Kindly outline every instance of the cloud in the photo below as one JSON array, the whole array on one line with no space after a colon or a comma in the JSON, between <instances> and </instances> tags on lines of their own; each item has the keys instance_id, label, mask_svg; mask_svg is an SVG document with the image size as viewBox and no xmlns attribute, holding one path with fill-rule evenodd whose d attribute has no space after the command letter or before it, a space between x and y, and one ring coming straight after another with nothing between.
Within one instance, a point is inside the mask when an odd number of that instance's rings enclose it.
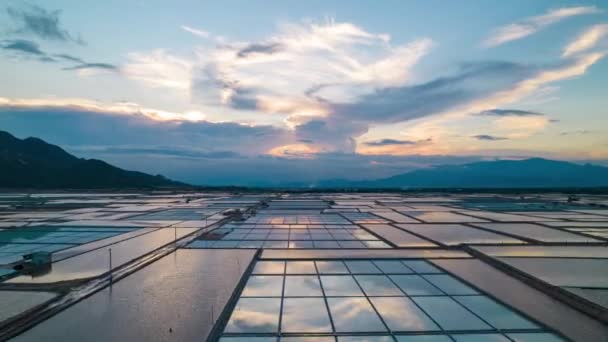
<instances>
[{"instance_id":1,"label":"cloud","mask_svg":"<svg viewBox=\"0 0 608 342\"><path fill-rule=\"evenodd\" d=\"M60 59L71 62L79 63L83 64L86 63L85 61L78 57L72 55L66 54L53 54L52 57Z\"/></svg>"},{"instance_id":2,"label":"cloud","mask_svg":"<svg viewBox=\"0 0 608 342\"><path fill-rule=\"evenodd\" d=\"M204 153L206 157L230 151L236 154L249 155L263 154L270 149L279 145L290 143L292 137L288 131L270 126L252 126L235 123L217 123L206 121L189 121L182 119L173 119L157 120L151 114L137 111L135 106L95 107L57 105L53 106L34 103L21 103L0 101L0 127L18 135L36 136L54 143L69 146L97 146L118 149L127 147L148 153L163 147L165 154L170 150L174 151L180 151L191 156L193 150Z\"/></svg>"},{"instance_id":3,"label":"cloud","mask_svg":"<svg viewBox=\"0 0 608 342\"><path fill-rule=\"evenodd\" d=\"M550 123L548 118L543 116L505 116L497 118L494 122L494 125L497 131L505 135L511 139L526 138L544 129Z\"/></svg>"},{"instance_id":4,"label":"cloud","mask_svg":"<svg viewBox=\"0 0 608 342\"><path fill-rule=\"evenodd\" d=\"M507 140L509 139L505 137L501 137L490 135L485 134L481 134L479 135L475 135L471 137L474 138L478 140L489 141L494 141Z\"/></svg>"},{"instance_id":5,"label":"cloud","mask_svg":"<svg viewBox=\"0 0 608 342\"><path fill-rule=\"evenodd\" d=\"M511 87L519 81L533 76L538 68L531 66L506 62L482 62L461 66L456 73L448 76L443 76L421 84L384 88L362 96L354 102L348 103L330 103L331 111L334 115L347 119L364 121L370 123L397 123L443 112L497 92Z\"/></svg>"},{"instance_id":6,"label":"cloud","mask_svg":"<svg viewBox=\"0 0 608 342\"><path fill-rule=\"evenodd\" d=\"M203 38L208 38L210 37L210 33L206 31L194 28L184 25L182 25L181 28L185 31L190 33L196 36Z\"/></svg>"},{"instance_id":7,"label":"cloud","mask_svg":"<svg viewBox=\"0 0 608 342\"><path fill-rule=\"evenodd\" d=\"M356 149L356 152L364 155L404 155L427 154L435 154L433 151L434 143L433 138L425 138L427 139L414 140L382 139L359 143Z\"/></svg>"},{"instance_id":8,"label":"cloud","mask_svg":"<svg viewBox=\"0 0 608 342\"><path fill-rule=\"evenodd\" d=\"M274 114L282 121L292 138L271 148L290 146L281 150L309 153L352 152L362 148L373 149L366 145L357 146L357 139L376 126L397 124L420 119L447 120L479 113L496 117L496 124L505 127L506 133L498 131L497 136L512 137L511 127L520 127L525 121L511 118L533 118L528 121L536 131L543 128L549 120L541 113L508 109L498 109L542 92L552 96L553 83L584 74L589 67L605 56L601 53L581 54L575 57L544 64L529 64L490 60L474 61L458 65L447 72L421 78L413 68L426 57L436 43L423 36L397 45L387 34L371 32L351 23L330 21L324 23L308 22L281 25L275 33L256 41L232 41L210 46L199 46L193 55L177 55L167 50L130 53L128 62L121 69L124 75L147 86L173 90L187 94L195 105L217 106L219 110L248 111L242 115ZM555 10L535 21L541 23L551 22L559 18L591 12L590 7ZM430 153L437 143L415 147ZM390 147L404 153L408 145ZM532 130L522 130L529 135Z\"/></svg>"},{"instance_id":9,"label":"cloud","mask_svg":"<svg viewBox=\"0 0 608 342\"><path fill-rule=\"evenodd\" d=\"M46 57L46 54L42 51L37 43L27 40L18 39L16 40L5 40L0 43L0 47L5 50L10 50L27 55L33 55L39 57L43 56Z\"/></svg>"},{"instance_id":10,"label":"cloud","mask_svg":"<svg viewBox=\"0 0 608 342\"><path fill-rule=\"evenodd\" d=\"M77 70L94 69L98 69L110 71L118 71L119 67L115 65L111 64L103 63L82 63L74 66L66 67L62 69L65 70Z\"/></svg>"},{"instance_id":11,"label":"cloud","mask_svg":"<svg viewBox=\"0 0 608 342\"><path fill-rule=\"evenodd\" d=\"M605 56L600 53L586 55L554 65L543 66L523 65L511 63L488 62L468 65L452 75L438 78L425 83L409 86L383 89L361 97L354 102L345 104L330 104L331 108L329 117L336 122L355 122L364 127L392 124L433 116L424 121L439 126L448 125L454 119L485 111L492 111L497 118L494 123L502 136L512 139L527 137L545 128L550 120L545 116L510 110L503 112L495 108L515 102L551 83L585 74L588 68ZM411 152L404 148L394 149L384 151L388 153L406 153ZM437 148L425 147L425 152L433 151L437 154Z\"/></svg>"},{"instance_id":12,"label":"cloud","mask_svg":"<svg viewBox=\"0 0 608 342\"><path fill-rule=\"evenodd\" d=\"M487 116L495 116L499 117L510 116L540 116L545 115L545 114L537 112L522 110L510 109L492 109L490 110L486 110L479 113L476 115Z\"/></svg>"},{"instance_id":13,"label":"cloud","mask_svg":"<svg viewBox=\"0 0 608 342\"><path fill-rule=\"evenodd\" d=\"M232 151L210 151L189 148L185 147L177 148L169 146L134 147L132 146L95 146L82 145L78 146L70 146L70 150L75 152L86 153L124 155L153 156L175 157L199 159L217 159L240 158L244 158L244 156Z\"/></svg>"},{"instance_id":14,"label":"cloud","mask_svg":"<svg viewBox=\"0 0 608 342\"><path fill-rule=\"evenodd\" d=\"M317 150L326 152L335 151L340 151L353 152L356 147L355 137L359 136L367 132L368 128L368 124L360 123L355 121L347 122L337 121L332 118L328 118L324 120L317 119L308 121L304 123L300 124L295 127L295 136L297 140L313 140Z\"/></svg>"},{"instance_id":15,"label":"cloud","mask_svg":"<svg viewBox=\"0 0 608 342\"><path fill-rule=\"evenodd\" d=\"M288 185L296 182L314 184L320 180L341 178L358 179L368 179L381 178L432 165L463 163L482 160L486 157L475 155L452 156L444 155L415 155L433 142L429 139L415 141L416 145L394 145L395 149L412 147L408 156L382 155L371 150L366 154L321 151L309 141L295 141L292 131L270 126L251 126L234 123L193 122L174 119L158 120L145 113L135 110L135 104L127 104L95 108L82 102L79 106L51 105L52 101L44 100L33 101L0 99L0 127L20 137L36 136L63 147L80 157L103 159L124 168L133 169L155 174L163 174L172 178L197 184L266 185Z\"/></svg>"},{"instance_id":16,"label":"cloud","mask_svg":"<svg viewBox=\"0 0 608 342\"><path fill-rule=\"evenodd\" d=\"M289 144L276 147L270 149L267 153L272 156L286 158L311 159L315 158L317 153L322 152L313 145L309 144L301 143L294 144Z\"/></svg>"},{"instance_id":17,"label":"cloud","mask_svg":"<svg viewBox=\"0 0 608 342\"><path fill-rule=\"evenodd\" d=\"M84 44L84 42L80 37L76 37L63 28L60 19L60 15L61 11L48 11L41 7L33 5L27 5L22 8L18 8L8 7L6 10L10 18L18 24L15 33L24 34L30 34L41 39L68 42L74 42L80 44Z\"/></svg>"},{"instance_id":18,"label":"cloud","mask_svg":"<svg viewBox=\"0 0 608 342\"><path fill-rule=\"evenodd\" d=\"M524 38L540 31L553 24L570 17L574 16L597 13L601 11L593 6L581 6L579 7L567 7L549 10L543 15L526 18L518 22L510 24L497 28L482 44L487 47L494 47L512 41Z\"/></svg>"},{"instance_id":19,"label":"cloud","mask_svg":"<svg viewBox=\"0 0 608 342\"><path fill-rule=\"evenodd\" d=\"M284 49L283 45L279 43L253 43L241 49L237 52L237 56L241 58L245 58L253 54L273 54L278 52Z\"/></svg>"},{"instance_id":20,"label":"cloud","mask_svg":"<svg viewBox=\"0 0 608 342\"><path fill-rule=\"evenodd\" d=\"M126 73L132 78L147 84L154 83L172 88L171 80L184 90L189 83L194 101L204 104L221 105L237 109L292 115L323 116L326 112L324 103L317 98L331 94L333 99L340 98L349 99L378 87L404 84L410 81L412 67L433 47L433 41L427 38L421 38L402 45L392 45L390 37L385 34L369 32L353 24L330 21L322 24L312 22L300 24L285 24L279 27L278 32L260 41L238 42L227 42L213 47L205 46L199 47L194 58L187 59L165 52L160 57L158 51L142 52L132 55L126 69L149 69L152 60L166 67L178 69L177 76L171 77L175 72L162 78L163 82L155 82L156 77L140 77L144 72ZM144 74L158 73L155 69Z\"/></svg>"},{"instance_id":21,"label":"cloud","mask_svg":"<svg viewBox=\"0 0 608 342\"><path fill-rule=\"evenodd\" d=\"M167 88L180 91L189 91L191 84L191 78L192 62L182 58L172 55L161 49L157 49L149 53L128 53L128 62L124 65L122 69L125 75L130 78L140 82L145 85L154 88Z\"/></svg>"},{"instance_id":22,"label":"cloud","mask_svg":"<svg viewBox=\"0 0 608 342\"><path fill-rule=\"evenodd\" d=\"M364 145L369 146L375 147L380 146L401 145L412 145L417 143L414 141L409 140L387 139L381 139L379 140L363 142Z\"/></svg>"},{"instance_id":23,"label":"cloud","mask_svg":"<svg viewBox=\"0 0 608 342\"><path fill-rule=\"evenodd\" d=\"M67 54L53 54L43 51L37 43L29 40L18 39L16 40L5 40L0 42L0 49L10 52L18 53L15 57L29 59L33 57L42 62L65 62L76 63L78 64L62 67L61 70L75 70L83 72L86 71L90 73L93 70L102 70L106 71L119 72L120 68L119 66L107 63L95 63L87 62L80 58Z\"/></svg>"},{"instance_id":24,"label":"cloud","mask_svg":"<svg viewBox=\"0 0 608 342\"><path fill-rule=\"evenodd\" d=\"M608 24L599 24L590 27L564 48L562 56L564 57L568 57L575 54L588 50L592 48L601 40L608 35Z\"/></svg>"},{"instance_id":25,"label":"cloud","mask_svg":"<svg viewBox=\"0 0 608 342\"><path fill-rule=\"evenodd\" d=\"M572 135L586 135L591 134L594 132L590 130L575 130L573 131L564 131L560 133L561 136Z\"/></svg>"}]
</instances>

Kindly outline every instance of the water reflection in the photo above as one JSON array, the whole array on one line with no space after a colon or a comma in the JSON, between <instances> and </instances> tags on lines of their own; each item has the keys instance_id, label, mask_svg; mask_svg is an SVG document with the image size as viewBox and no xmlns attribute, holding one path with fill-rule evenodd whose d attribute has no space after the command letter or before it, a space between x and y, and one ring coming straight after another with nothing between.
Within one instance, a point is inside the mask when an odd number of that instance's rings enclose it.
<instances>
[{"instance_id":1,"label":"water reflection","mask_svg":"<svg viewBox=\"0 0 608 342\"><path fill-rule=\"evenodd\" d=\"M384 321L392 331L434 331L441 329L409 299L405 297L370 297L371 301L382 317Z\"/></svg>"},{"instance_id":2,"label":"water reflection","mask_svg":"<svg viewBox=\"0 0 608 342\"><path fill-rule=\"evenodd\" d=\"M451 335L457 342L510 342L510 340L503 335L499 334L465 334L461 335Z\"/></svg>"},{"instance_id":3,"label":"water reflection","mask_svg":"<svg viewBox=\"0 0 608 342\"><path fill-rule=\"evenodd\" d=\"M538 326L500 304L484 296L455 296L454 299L481 317L490 324L499 329L537 329Z\"/></svg>"},{"instance_id":4,"label":"water reflection","mask_svg":"<svg viewBox=\"0 0 608 342\"><path fill-rule=\"evenodd\" d=\"M358 297L354 298L327 298L330 309L336 330L339 332L369 332L376 331L381 332L386 330L379 318L366 298L362 298Z\"/></svg>"},{"instance_id":5,"label":"water reflection","mask_svg":"<svg viewBox=\"0 0 608 342\"><path fill-rule=\"evenodd\" d=\"M226 326L225 331L233 333L262 332L274 332L278 331L280 303L280 298L241 298L235 308L229 321Z\"/></svg>"},{"instance_id":6,"label":"water reflection","mask_svg":"<svg viewBox=\"0 0 608 342\"><path fill-rule=\"evenodd\" d=\"M315 261L316 264L320 274L339 274L348 273L348 270L342 261Z\"/></svg>"},{"instance_id":7,"label":"water reflection","mask_svg":"<svg viewBox=\"0 0 608 342\"><path fill-rule=\"evenodd\" d=\"M436 275L424 275L423 277L441 290L447 294L452 295L469 295L478 294L478 292L455 278L449 275L445 274L440 274Z\"/></svg>"},{"instance_id":8,"label":"water reflection","mask_svg":"<svg viewBox=\"0 0 608 342\"><path fill-rule=\"evenodd\" d=\"M363 293L355 281L352 276L334 276L328 275L330 276L320 276L326 296L363 296Z\"/></svg>"},{"instance_id":9,"label":"water reflection","mask_svg":"<svg viewBox=\"0 0 608 342\"><path fill-rule=\"evenodd\" d=\"M418 275L392 275L388 277L390 277L406 294L411 296L424 295L439 295L443 293L437 288L420 276Z\"/></svg>"},{"instance_id":10,"label":"water reflection","mask_svg":"<svg viewBox=\"0 0 608 342\"><path fill-rule=\"evenodd\" d=\"M285 297L305 296L310 297L318 296L322 296L322 293L318 277L316 276L286 276L285 283Z\"/></svg>"},{"instance_id":11,"label":"water reflection","mask_svg":"<svg viewBox=\"0 0 608 342\"><path fill-rule=\"evenodd\" d=\"M281 331L286 332L332 332L331 325L325 303L322 298L285 298L283 304L283 310L281 327Z\"/></svg>"},{"instance_id":12,"label":"water reflection","mask_svg":"<svg viewBox=\"0 0 608 342\"><path fill-rule=\"evenodd\" d=\"M354 277L363 289L368 296L402 296L403 294L398 287L394 285L388 277L383 275L358 275Z\"/></svg>"},{"instance_id":13,"label":"water reflection","mask_svg":"<svg viewBox=\"0 0 608 342\"><path fill-rule=\"evenodd\" d=\"M310 261L288 261L287 264L286 273L289 274L316 274L316 271L315 267L314 262Z\"/></svg>"},{"instance_id":14,"label":"water reflection","mask_svg":"<svg viewBox=\"0 0 608 342\"><path fill-rule=\"evenodd\" d=\"M283 276L251 276L248 281L242 293L242 297L263 297L261 296L271 297L275 296L280 297L282 292L283 280Z\"/></svg>"},{"instance_id":15,"label":"water reflection","mask_svg":"<svg viewBox=\"0 0 608 342\"><path fill-rule=\"evenodd\" d=\"M383 261L374 261L374 264L379 268L385 273L391 273L406 274L413 273L413 271L407 267L402 263L399 261L395 261L385 260Z\"/></svg>"},{"instance_id":16,"label":"water reflection","mask_svg":"<svg viewBox=\"0 0 608 342\"><path fill-rule=\"evenodd\" d=\"M412 300L414 301L440 325L444 330L478 330L491 329L490 327L452 299L448 297L413 297Z\"/></svg>"}]
</instances>

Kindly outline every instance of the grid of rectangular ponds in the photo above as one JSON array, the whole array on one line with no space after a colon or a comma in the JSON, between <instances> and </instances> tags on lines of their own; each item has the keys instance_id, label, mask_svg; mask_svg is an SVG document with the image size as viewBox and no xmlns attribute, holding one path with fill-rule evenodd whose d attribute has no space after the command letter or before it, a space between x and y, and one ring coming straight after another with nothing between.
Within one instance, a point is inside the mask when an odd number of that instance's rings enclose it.
<instances>
[{"instance_id":1,"label":"grid of rectangular ponds","mask_svg":"<svg viewBox=\"0 0 608 342\"><path fill-rule=\"evenodd\" d=\"M41 226L37 227L4 230L0 230L0 264L8 264L22 259L23 255L41 251L48 252L56 252L68 248L87 243L111 237L134 230L134 228L112 227L113 228L101 227L47 227Z\"/></svg>"},{"instance_id":2,"label":"grid of rectangular ponds","mask_svg":"<svg viewBox=\"0 0 608 342\"><path fill-rule=\"evenodd\" d=\"M135 218L139 220L199 220L202 218L208 217L220 211L216 209L204 209L172 209L148 213L141 215L134 216L130 217L131 219Z\"/></svg>"},{"instance_id":3,"label":"grid of rectangular ponds","mask_svg":"<svg viewBox=\"0 0 608 342\"><path fill-rule=\"evenodd\" d=\"M196 240L189 246L197 248L319 248L324 249L329 248L333 249L340 248L391 248L389 245L359 226L348 224L271 224L231 223L213 231L203 238L206 240Z\"/></svg>"},{"instance_id":4,"label":"grid of rectangular ponds","mask_svg":"<svg viewBox=\"0 0 608 342\"><path fill-rule=\"evenodd\" d=\"M225 342L248 341L400 341L513 341L517 342L538 341L564 341L544 327L503 305L424 260L375 260L292 261L261 261L257 262L223 328L219 341Z\"/></svg>"}]
</instances>

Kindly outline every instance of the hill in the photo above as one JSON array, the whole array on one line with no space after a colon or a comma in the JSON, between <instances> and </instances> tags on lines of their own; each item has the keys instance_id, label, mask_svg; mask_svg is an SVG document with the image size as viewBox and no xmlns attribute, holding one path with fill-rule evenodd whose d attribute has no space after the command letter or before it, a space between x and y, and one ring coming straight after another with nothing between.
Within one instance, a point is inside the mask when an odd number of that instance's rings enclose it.
<instances>
[{"instance_id":1,"label":"hill","mask_svg":"<svg viewBox=\"0 0 608 342\"><path fill-rule=\"evenodd\" d=\"M19 139L4 131L0 131L0 188L147 188L170 187L186 187L186 184L173 181L159 175L155 176L140 172L124 170L100 160L92 159L82 159L70 154L58 146L50 144L38 138Z\"/></svg>"},{"instance_id":2,"label":"hill","mask_svg":"<svg viewBox=\"0 0 608 342\"><path fill-rule=\"evenodd\" d=\"M608 186L608 168L589 164L583 165L569 162L550 160L539 158L520 160L500 160L477 162L460 165L442 165L425 169L421 169L387 178L368 181L354 181L338 180L322 182L317 186L331 188L470 188L557 188L580 187L603 187Z\"/></svg>"}]
</instances>

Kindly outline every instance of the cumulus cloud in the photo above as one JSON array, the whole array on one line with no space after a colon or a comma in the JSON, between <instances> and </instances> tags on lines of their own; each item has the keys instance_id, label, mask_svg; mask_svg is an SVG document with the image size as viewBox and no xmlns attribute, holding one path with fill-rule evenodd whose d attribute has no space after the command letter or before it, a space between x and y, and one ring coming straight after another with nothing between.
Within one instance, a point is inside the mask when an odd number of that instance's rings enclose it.
<instances>
[{"instance_id":1,"label":"cumulus cloud","mask_svg":"<svg viewBox=\"0 0 608 342\"><path fill-rule=\"evenodd\" d=\"M499 108L550 88L552 83L584 74L588 68L604 56L600 53L582 54L574 58L554 63L533 65L503 61L477 61L459 65L450 72L419 83L412 73L414 65L427 54L434 43L429 39L423 38L398 46L392 46L390 37L382 34L371 33L353 24L332 22L324 24L284 25L277 34L258 42L233 42L210 48L201 48L194 59L179 57L162 50L146 53L130 54L131 61L124 69L129 77L153 86L179 89L189 91L195 103L226 106L236 110L283 114L286 123L294 132L297 141L308 141L315 151L356 151L356 138L367 132L372 126L398 123L433 116L468 115L481 112L489 116L504 117L543 116L534 112ZM548 119L535 119L533 127L539 127ZM508 119L505 125L516 125Z\"/></svg>"},{"instance_id":2,"label":"cumulus cloud","mask_svg":"<svg viewBox=\"0 0 608 342\"><path fill-rule=\"evenodd\" d=\"M85 44L82 39L72 34L62 27L60 20L61 10L49 11L41 7L33 5L26 5L20 8L8 7L6 10L9 16L18 26L13 32L21 34L29 34L41 39L68 42L75 42L79 44Z\"/></svg>"},{"instance_id":3,"label":"cumulus cloud","mask_svg":"<svg viewBox=\"0 0 608 342\"><path fill-rule=\"evenodd\" d=\"M331 178L344 178L345 173L350 178L380 178L436 163L460 163L481 159L474 156L413 156L403 157L315 151L308 153L306 147L297 145L307 143L294 141L289 131L270 126L250 126L233 123L189 122L182 120L170 120L160 121L138 112L117 108L86 108L82 106L50 105L49 101L10 101L0 98L0 127L20 137L36 136L63 147L81 157L104 159L121 167L155 173L161 173L173 178L198 184L265 185L277 185L296 182L311 182Z\"/></svg>"},{"instance_id":4,"label":"cumulus cloud","mask_svg":"<svg viewBox=\"0 0 608 342\"><path fill-rule=\"evenodd\" d=\"M608 36L608 24L599 24L593 26L589 28L580 35L573 41L565 47L562 56L567 57L581 52L586 51L594 47L597 43L603 39Z\"/></svg>"},{"instance_id":5,"label":"cumulus cloud","mask_svg":"<svg viewBox=\"0 0 608 342\"><path fill-rule=\"evenodd\" d=\"M0 101L0 127L18 135L36 136L54 143L69 146L92 146L116 149L136 149L150 153L154 148L158 154L161 146L166 155L170 149L174 155L179 151L183 154L192 154L193 150L208 156L229 151L239 154L248 155L264 154L268 150L280 144L289 142L290 136L286 130L269 126L252 126L235 123L217 123L206 121L190 121L175 119L157 120L148 113L142 113L129 106L103 107L50 106L33 103L28 104L9 103Z\"/></svg>"},{"instance_id":6,"label":"cumulus cloud","mask_svg":"<svg viewBox=\"0 0 608 342\"><path fill-rule=\"evenodd\" d=\"M421 142L425 137L415 136L415 144L395 143L380 140L357 144L357 140L375 126L398 124L414 120L477 114L490 117L506 131L496 131L496 137L514 138L516 128L532 135L532 130L521 128L528 124L536 131L542 129L549 121L542 113L513 109L502 109L517 101L549 89L555 89L552 83L584 74L588 68L602 58L604 54L582 52L556 63L527 64L504 61L477 61L461 64L442 74L429 75L423 79L414 73L414 68L431 50L435 44L431 39L423 37L396 45L388 35L368 31L354 24L330 21L322 24L314 22L281 25L276 33L258 41L235 41L209 46L202 45L191 55L177 55L167 50L159 49L149 52L134 52L127 55L128 62L120 67L104 63L91 63L67 54L45 54L56 60L74 63L64 69L86 71L115 70L133 80L153 88L170 89L189 95L195 105L226 107L232 110L253 112L248 114L277 114L276 122L284 122L285 126L275 128L281 137L276 143L264 145L263 152L281 156L310 155L340 151L349 153L365 150L380 153L431 151L430 147L442 140ZM184 120L185 114L149 111L166 120ZM589 10L577 9L551 14L560 18ZM138 111L137 106L122 105L128 110ZM196 35L193 28L184 25L184 30ZM199 121L205 118L202 113L194 115Z\"/></svg>"},{"instance_id":7,"label":"cumulus cloud","mask_svg":"<svg viewBox=\"0 0 608 342\"><path fill-rule=\"evenodd\" d=\"M165 51L140 52L129 55L129 61L125 67L126 75L145 84L172 88L189 89L195 102L226 106L241 110L251 110L270 113L317 116L326 114L325 105L314 96L324 97L328 94L345 98L380 87L404 84L411 80L411 68L434 46L431 39L421 38L402 45L392 45L389 35L369 32L354 24L331 21L324 23L283 24L277 33L259 41L242 42L238 41L228 42L214 46L200 46L195 57L189 58L178 57ZM310 89L317 89L315 93L311 94Z\"/></svg>"},{"instance_id":8,"label":"cumulus cloud","mask_svg":"<svg viewBox=\"0 0 608 342\"><path fill-rule=\"evenodd\" d=\"M322 151L338 151L353 152L357 146L355 138L367 132L368 128L367 124L354 121L350 121L346 122L334 120L334 118L329 118L325 120L311 120L304 123L300 124L295 127L295 133L296 139L313 141L316 146Z\"/></svg>"},{"instance_id":9,"label":"cumulus cloud","mask_svg":"<svg viewBox=\"0 0 608 342\"><path fill-rule=\"evenodd\" d=\"M275 42L271 43L253 43L244 47L237 52L237 56L241 58L245 58L253 54L272 54L276 53L280 51L284 48L282 44Z\"/></svg>"},{"instance_id":10,"label":"cumulus cloud","mask_svg":"<svg viewBox=\"0 0 608 342\"><path fill-rule=\"evenodd\" d=\"M512 41L521 39L536 33L551 25L570 17L575 16L596 13L601 11L593 6L581 6L577 7L567 7L549 10L545 14L526 18L518 22L509 24L498 28L482 43L487 47L494 47Z\"/></svg>"}]
</instances>

